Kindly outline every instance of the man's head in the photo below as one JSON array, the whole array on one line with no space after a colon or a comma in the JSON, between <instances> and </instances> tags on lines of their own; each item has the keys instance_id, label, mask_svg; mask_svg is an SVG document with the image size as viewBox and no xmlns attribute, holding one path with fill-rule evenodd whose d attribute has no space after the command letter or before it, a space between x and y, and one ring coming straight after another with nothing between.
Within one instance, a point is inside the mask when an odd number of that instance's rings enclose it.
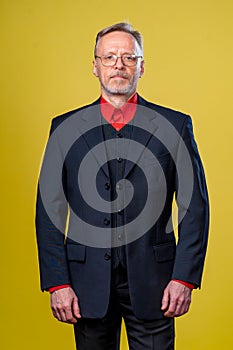
<instances>
[{"instance_id":1,"label":"man's head","mask_svg":"<svg viewBox=\"0 0 233 350\"><path fill-rule=\"evenodd\" d=\"M137 86L138 80L142 75L144 71L143 51L141 34L133 29L131 25L127 23L119 23L104 29L97 34L95 49L95 57L93 71L94 75L99 78L102 94L105 97L116 95L125 95L128 99L135 93Z\"/></svg>"}]
</instances>

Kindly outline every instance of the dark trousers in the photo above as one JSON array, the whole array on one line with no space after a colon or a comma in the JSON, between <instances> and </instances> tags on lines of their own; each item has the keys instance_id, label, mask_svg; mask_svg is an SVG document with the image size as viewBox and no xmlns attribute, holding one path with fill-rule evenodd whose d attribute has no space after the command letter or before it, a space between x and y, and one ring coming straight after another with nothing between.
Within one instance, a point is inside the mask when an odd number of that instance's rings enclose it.
<instances>
[{"instance_id":1,"label":"dark trousers","mask_svg":"<svg viewBox=\"0 0 233 350\"><path fill-rule=\"evenodd\" d=\"M167 318L151 321L142 321L136 318L133 311L129 294L127 278L127 273L125 269L120 266L115 270L113 272L111 294L108 311L103 319L93 319L81 318L74 327L77 350L119 350L121 323L123 317L125 323L129 346L129 350L174 350L174 319Z\"/></svg>"}]
</instances>

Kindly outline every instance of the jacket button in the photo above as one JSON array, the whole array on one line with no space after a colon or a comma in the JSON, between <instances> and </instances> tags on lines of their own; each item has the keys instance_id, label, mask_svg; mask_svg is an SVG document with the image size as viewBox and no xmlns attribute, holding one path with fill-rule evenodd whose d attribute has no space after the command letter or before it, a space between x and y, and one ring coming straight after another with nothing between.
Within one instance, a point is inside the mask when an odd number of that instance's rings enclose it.
<instances>
[{"instance_id":1,"label":"jacket button","mask_svg":"<svg viewBox=\"0 0 233 350\"><path fill-rule=\"evenodd\" d=\"M110 223L110 221L107 217L106 219L105 217L104 222L105 225L109 225Z\"/></svg>"},{"instance_id":2,"label":"jacket button","mask_svg":"<svg viewBox=\"0 0 233 350\"><path fill-rule=\"evenodd\" d=\"M120 133L118 133L117 132L116 137L121 138L124 136Z\"/></svg>"},{"instance_id":3,"label":"jacket button","mask_svg":"<svg viewBox=\"0 0 233 350\"><path fill-rule=\"evenodd\" d=\"M107 253L106 253L104 257L105 260L110 260L111 259L111 255Z\"/></svg>"},{"instance_id":4,"label":"jacket button","mask_svg":"<svg viewBox=\"0 0 233 350\"><path fill-rule=\"evenodd\" d=\"M109 190L110 188L110 183L107 182L107 184L106 182L104 186L106 190Z\"/></svg>"},{"instance_id":5,"label":"jacket button","mask_svg":"<svg viewBox=\"0 0 233 350\"><path fill-rule=\"evenodd\" d=\"M122 162L122 158L118 157L116 159L119 163Z\"/></svg>"},{"instance_id":6,"label":"jacket button","mask_svg":"<svg viewBox=\"0 0 233 350\"><path fill-rule=\"evenodd\" d=\"M121 215L123 215L124 211L122 210L118 210L118 214Z\"/></svg>"}]
</instances>

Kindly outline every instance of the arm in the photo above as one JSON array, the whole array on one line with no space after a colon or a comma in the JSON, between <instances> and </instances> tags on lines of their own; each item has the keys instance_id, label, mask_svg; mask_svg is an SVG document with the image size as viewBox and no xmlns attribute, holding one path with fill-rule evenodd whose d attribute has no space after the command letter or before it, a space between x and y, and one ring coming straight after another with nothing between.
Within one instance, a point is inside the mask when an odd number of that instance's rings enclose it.
<instances>
[{"instance_id":1,"label":"arm","mask_svg":"<svg viewBox=\"0 0 233 350\"><path fill-rule=\"evenodd\" d=\"M56 121L54 120L52 124L49 141L48 141L42 166L38 188L36 208L36 226L41 284L41 290L51 290L51 306L54 316L61 321L71 323L75 323L77 318L81 317L80 315L77 297L70 286L70 280L66 253L65 240L65 231L68 209L68 205L63 190L61 173L59 171L63 167L64 158L59 143L58 137L54 133ZM59 288L59 290L54 289L53 286L65 286L68 288ZM51 172L50 165L52 156L53 166Z\"/></svg>"},{"instance_id":2,"label":"arm","mask_svg":"<svg viewBox=\"0 0 233 350\"><path fill-rule=\"evenodd\" d=\"M176 280L187 281L196 287L200 287L207 245L209 220L209 211L207 190L203 168L196 144L194 139L191 120L188 116L182 128L181 136L187 148L192 163L193 171L193 178L190 182L193 186L192 196L189 205L187 206L186 194L176 178L176 197L179 215L182 219L178 227L178 241L174 266L172 280L165 289L162 304L162 310L166 310L165 315L169 317L180 316L188 311L191 300L191 290L185 286L180 285ZM178 149L177 162L182 162L182 149Z\"/></svg>"},{"instance_id":3,"label":"arm","mask_svg":"<svg viewBox=\"0 0 233 350\"><path fill-rule=\"evenodd\" d=\"M36 229L38 248L39 261L40 269L41 289L46 290L53 286L70 283L65 246L64 242L65 238L64 234L65 230L68 208L67 202L63 192L62 180L59 176L59 168L63 161L63 157L58 140L54 132L55 128L55 123L53 120L50 133L50 137L47 144L41 169L38 187L36 207ZM54 167L50 170L51 158L53 158L53 165L55 161L57 171L57 177L54 176Z\"/></svg>"}]
</instances>

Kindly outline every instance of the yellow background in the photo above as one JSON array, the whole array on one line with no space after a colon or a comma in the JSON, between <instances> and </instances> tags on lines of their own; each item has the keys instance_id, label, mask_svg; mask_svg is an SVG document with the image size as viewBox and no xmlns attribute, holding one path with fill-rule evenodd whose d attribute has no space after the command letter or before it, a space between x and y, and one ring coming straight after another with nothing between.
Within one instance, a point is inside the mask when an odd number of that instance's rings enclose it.
<instances>
[{"instance_id":1,"label":"yellow background","mask_svg":"<svg viewBox=\"0 0 233 350\"><path fill-rule=\"evenodd\" d=\"M232 254L233 239L232 212L233 187L232 182L232 148L231 143L233 136L232 77L232 39L233 35L232 16L233 5L232 0L215 1L211 0L112 1L44 0L37 1L21 0L0 0L1 43L1 133L0 137L1 147L1 253L0 257L1 275L0 347L4 350L19 349L28 350L75 349L71 326L62 324L53 319L49 307L49 295L40 293L34 226L34 211L36 186L41 159L52 117L95 100L99 93L98 82L92 74L93 43L96 33L104 27L123 20L128 20L144 34L146 69L145 76L140 80L139 92L147 99L192 115L196 136L206 171L212 207L210 241L205 270L202 290L193 292L193 303L189 314L177 320L177 350L232 349L233 309L232 297L233 291ZM122 337L123 350L127 349L125 336Z\"/></svg>"}]
</instances>

